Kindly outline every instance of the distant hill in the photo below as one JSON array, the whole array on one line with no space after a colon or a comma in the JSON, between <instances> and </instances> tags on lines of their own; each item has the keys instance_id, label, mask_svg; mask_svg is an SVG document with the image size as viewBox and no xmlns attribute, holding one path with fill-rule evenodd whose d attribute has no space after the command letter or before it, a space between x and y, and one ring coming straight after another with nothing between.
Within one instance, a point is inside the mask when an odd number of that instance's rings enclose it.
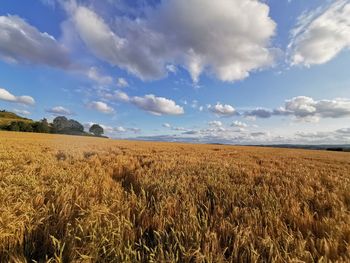
<instances>
[{"instance_id":1,"label":"distant hill","mask_svg":"<svg viewBox=\"0 0 350 263\"><path fill-rule=\"evenodd\" d=\"M26 118L20 116L12 112L4 111L6 110L1 110L0 113L0 126L7 125L14 121L19 121L32 123L33 121L33 120Z\"/></svg>"},{"instance_id":2,"label":"distant hill","mask_svg":"<svg viewBox=\"0 0 350 263\"><path fill-rule=\"evenodd\" d=\"M89 131L89 132L84 131L84 126L77 121L72 119L68 119L63 116L57 116L51 124L45 118L39 121L34 121L34 120L22 117L12 112L4 110L0 110L0 130L23 132L46 133L85 136L98 137L109 138L103 135L104 132L102 127L97 124L94 125L100 128L100 133L98 134Z\"/></svg>"},{"instance_id":3,"label":"distant hill","mask_svg":"<svg viewBox=\"0 0 350 263\"><path fill-rule=\"evenodd\" d=\"M318 150L337 151L350 152L350 144L335 145L331 144L329 145L325 144L315 145L305 145L297 144L299 145L287 144L280 144L278 145L254 145L256 146L280 148L286 148L299 149Z\"/></svg>"}]
</instances>

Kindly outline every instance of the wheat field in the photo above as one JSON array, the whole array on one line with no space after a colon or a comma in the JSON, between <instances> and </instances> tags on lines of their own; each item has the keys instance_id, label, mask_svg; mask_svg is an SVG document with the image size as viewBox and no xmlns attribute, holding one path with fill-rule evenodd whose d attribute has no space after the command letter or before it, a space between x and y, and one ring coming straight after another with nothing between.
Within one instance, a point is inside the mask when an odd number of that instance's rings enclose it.
<instances>
[{"instance_id":1,"label":"wheat field","mask_svg":"<svg viewBox=\"0 0 350 263\"><path fill-rule=\"evenodd\" d=\"M42 134L0 132L0 262L350 262L350 153L247 147L140 142Z\"/></svg>"}]
</instances>

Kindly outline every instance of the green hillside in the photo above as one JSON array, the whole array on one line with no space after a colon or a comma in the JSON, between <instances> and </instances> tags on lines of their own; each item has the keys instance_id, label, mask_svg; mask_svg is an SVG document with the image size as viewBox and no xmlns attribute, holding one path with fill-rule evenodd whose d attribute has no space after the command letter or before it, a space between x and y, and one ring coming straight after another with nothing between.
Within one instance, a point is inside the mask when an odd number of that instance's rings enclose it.
<instances>
[{"instance_id":1,"label":"green hillside","mask_svg":"<svg viewBox=\"0 0 350 263\"><path fill-rule=\"evenodd\" d=\"M26 118L20 116L12 112L4 111L5 110L1 111L0 112L0 126L5 125L7 125L14 121L32 122L33 122L33 120Z\"/></svg>"}]
</instances>

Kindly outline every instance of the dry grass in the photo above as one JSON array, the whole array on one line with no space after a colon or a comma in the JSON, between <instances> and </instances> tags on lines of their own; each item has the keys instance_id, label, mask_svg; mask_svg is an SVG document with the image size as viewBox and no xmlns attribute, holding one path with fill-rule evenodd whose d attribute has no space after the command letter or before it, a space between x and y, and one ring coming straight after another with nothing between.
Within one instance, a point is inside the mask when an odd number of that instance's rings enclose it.
<instances>
[{"instance_id":1,"label":"dry grass","mask_svg":"<svg viewBox=\"0 0 350 263\"><path fill-rule=\"evenodd\" d=\"M350 262L350 154L313 151L262 148L117 141L94 138L0 132L0 262L233 262Z\"/></svg>"},{"instance_id":2,"label":"dry grass","mask_svg":"<svg viewBox=\"0 0 350 263\"><path fill-rule=\"evenodd\" d=\"M8 112L0 111L0 126L4 126L8 125L12 122L19 121L27 123L32 123L33 121L29 119L21 117L14 113L10 112Z\"/></svg>"}]
</instances>

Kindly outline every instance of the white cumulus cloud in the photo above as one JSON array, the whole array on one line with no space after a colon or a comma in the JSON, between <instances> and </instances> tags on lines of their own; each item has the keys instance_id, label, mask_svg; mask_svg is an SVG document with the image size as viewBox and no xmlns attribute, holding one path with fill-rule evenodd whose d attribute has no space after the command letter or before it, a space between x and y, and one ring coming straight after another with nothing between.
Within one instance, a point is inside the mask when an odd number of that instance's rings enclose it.
<instances>
[{"instance_id":1,"label":"white cumulus cloud","mask_svg":"<svg viewBox=\"0 0 350 263\"><path fill-rule=\"evenodd\" d=\"M350 0L338 0L329 5L325 8L314 11L303 15L299 18L299 22L292 32L292 39L289 45L289 49L291 64L301 64L307 66L326 63L338 55L343 50L350 48Z\"/></svg>"},{"instance_id":2,"label":"white cumulus cloud","mask_svg":"<svg viewBox=\"0 0 350 263\"><path fill-rule=\"evenodd\" d=\"M25 95L23 96L16 96L12 94L8 91L6 89L0 88L0 100L22 104L27 105L33 105L35 104L35 100L30 96Z\"/></svg>"},{"instance_id":3,"label":"white cumulus cloud","mask_svg":"<svg viewBox=\"0 0 350 263\"><path fill-rule=\"evenodd\" d=\"M72 115L72 112L68 109L62 106L56 106L50 109L47 109L46 112L51 113L55 115Z\"/></svg>"},{"instance_id":4,"label":"white cumulus cloud","mask_svg":"<svg viewBox=\"0 0 350 263\"><path fill-rule=\"evenodd\" d=\"M223 116L232 116L237 114L237 113L234 107L230 105L226 104L221 104L219 101L217 104L213 106L211 105L208 106L208 110L218 115Z\"/></svg>"},{"instance_id":5,"label":"white cumulus cloud","mask_svg":"<svg viewBox=\"0 0 350 263\"><path fill-rule=\"evenodd\" d=\"M238 121L234 121L231 125L233 127L244 129L245 128L249 126L246 124L246 123Z\"/></svg>"},{"instance_id":6,"label":"white cumulus cloud","mask_svg":"<svg viewBox=\"0 0 350 263\"><path fill-rule=\"evenodd\" d=\"M286 100L283 106L273 110L261 108L259 108L252 110L246 111L242 114L248 117L269 118L273 116L292 116L299 120L304 121L313 122L317 121L321 118L341 118L350 117L350 99L344 98L326 99L320 100L316 100L310 97L304 96L298 96L293 98Z\"/></svg>"},{"instance_id":7,"label":"white cumulus cloud","mask_svg":"<svg viewBox=\"0 0 350 263\"><path fill-rule=\"evenodd\" d=\"M67 69L71 66L71 63L65 48L58 43L55 38L47 33L43 33L28 23L20 17L8 15L9 16L0 16L0 58L9 62L25 62L29 63L40 64Z\"/></svg>"},{"instance_id":8,"label":"white cumulus cloud","mask_svg":"<svg viewBox=\"0 0 350 263\"><path fill-rule=\"evenodd\" d=\"M161 97L157 97L153 94L149 94L141 97L137 96L129 97L125 92L117 91L112 94L104 94L104 98L110 100L118 100L123 102L127 102L132 104L143 110L155 115L179 115L184 114L184 108L176 104L173 100Z\"/></svg>"},{"instance_id":9,"label":"white cumulus cloud","mask_svg":"<svg viewBox=\"0 0 350 263\"><path fill-rule=\"evenodd\" d=\"M114 127L114 131L119 132L117 133L122 133L127 132L127 129L123 128L125 127L119 126L115 128Z\"/></svg>"},{"instance_id":10,"label":"white cumulus cloud","mask_svg":"<svg viewBox=\"0 0 350 263\"><path fill-rule=\"evenodd\" d=\"M343 98L339 98L331 100L321 100L317 101L312 98L304 96L299 96L286 101L284 109L287 114L291 114L297 117L302 118L312 116L324 118L333 118L350 117L350 100Z\"/></svg>"},{"instance_id":11,"label":"white cumulus cloud","mask_svg":"<svg viewBox=\"0 0 350 263\"><path fill-rule=\"evenodd\" d=\"M251 0L169 0L162 1L154 6L145 8L142 16L131 18L117 16L113 18L103 17L90 7L79 5L73 5L68 9L80 38L94 55L103 60L128 71L142 79L156 79L166 76L168 70L173 72L174 67L168 67L178 65L188 70L194 82L198 81L204 70L213 74L222 81L234 81L246 78L250 72L272 65L274 58L274 52L270 45L271 38L275 33L276 24L269 16L269 9L268 5L259 1Z\"/></svg>"},{"instance_id":12,"label":"white cumulus cloud","mask_svg":"<svg viewBox=\"0 0 350 263\"><path fill-rule=\"evenodd\" d=\"M107 75L103 75L96 67L90 67L86 72L86 74L90 79L95 81L100 84L104 85L108 85L112 83L113 82L113 78Z\"/></svg>"},{"instance_id":13,"label":"white cumulus cloud","mask_svg":"<svg viewBox=\"0 0 350 263\"><path fill-rule=\"evenodd\" d=\"M220 121L210 121L208 124L210 125L208 126L219 127L223 126L223 123Z\"/></svg>"},{"instance_id":14,"label":"white cumulus cloud","mask_svg":"<svg viewBox=\"0 0 350 263\"><path fill-rule=\"evenodd\" d=\"M130 102L140 108L155 115L180 115L184 113L184 109L180 106L178 105L172 100L165 98L161 97L157 97L153 94L149 94L142 97L135 96L135 97L130 98Z\"/></svg>"},{"instance_id":15,"label":"white cumulus cloud","mask_svg":"<svg viewBox=\"0 0 350 263\"><path fill-rule=\"evenodd\" d=\"M94 101L87 104L88 108L96 110L103 113L109 114L114 112L114 109L106 104L105 102L98 101Z\"/></svg>"}]
</instances>

